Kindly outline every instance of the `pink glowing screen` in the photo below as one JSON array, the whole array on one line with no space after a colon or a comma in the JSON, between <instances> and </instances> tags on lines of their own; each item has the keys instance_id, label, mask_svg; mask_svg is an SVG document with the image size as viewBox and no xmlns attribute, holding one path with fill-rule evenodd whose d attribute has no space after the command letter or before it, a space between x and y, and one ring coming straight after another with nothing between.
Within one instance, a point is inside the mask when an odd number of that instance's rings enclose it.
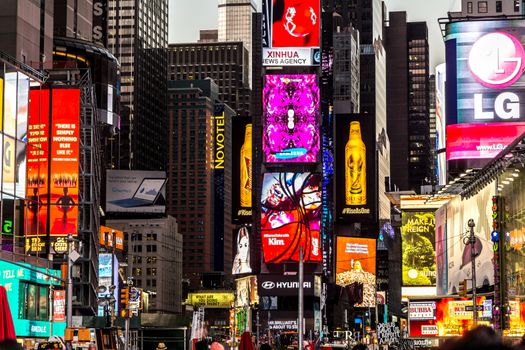
<instances>
[{"instance_id":1,"label":"pink glowing screen","mask_svg":"<svg viewBox=\"0 0 525 350\"><path fill-rule=\"evenodd\" d=\"M315 162L320 148L319 133L319 107L320 101L319 90L316 75L312 74L303 74L301 75L266 75L263 93L263 141L264 161L270 163L283 163L288 162L311 163Z\"/></svg>"}]
</instances>

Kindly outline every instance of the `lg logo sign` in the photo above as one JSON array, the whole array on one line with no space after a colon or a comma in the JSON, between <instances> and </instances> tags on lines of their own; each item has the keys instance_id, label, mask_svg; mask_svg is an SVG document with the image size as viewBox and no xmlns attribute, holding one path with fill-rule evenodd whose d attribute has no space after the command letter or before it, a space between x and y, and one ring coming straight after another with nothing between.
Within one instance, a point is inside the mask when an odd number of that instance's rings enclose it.
<instances>
[{"instance_id":1,"label":"lg logo sign","mask_svg":"<svg viewBox=\"0 0 525 350\"><path fill-rule=\"evenodd\" d=\"M469 54L469 67L471 72L476 80L483 85L490 88L503 88L511 85L521 77L525 66L525 51L519 40L507 33L498 32L484 35L474 43Z\"/></svg>"},{"instance_id":2,"label":"lg logo sign","mask_svg":"<svg viewBox=\"0 0 525 350\"><path fill-rule=\"evenodd\" d=\"M261 284L262 288L267 289L273 289L275 287L275 283L271 281L266 281Z\"/></svg>"},{"instance_id":3,"label":"lg logo sign","mask_svg":"<svg viewBox=\"0 0 525 350\"><path fill-rule=\"evenodd\" d=\"M470 51L468 59L468 63L471 74L480 84L488 88L499 89L510 86L516 82L522 75L525 68L525 51L520 41L510 34L501 32L487 34L483 36L475 42ZM484 103L486 108L488 102L484 101L483 94L479 93L474 93L474 119L479 120L493 120L496 116L503 120L520 119L520 113L519 98L516 93L507 91L500 94L492 101L488 104L492 109L484 110Z\"/></svg>"}]
</instances>

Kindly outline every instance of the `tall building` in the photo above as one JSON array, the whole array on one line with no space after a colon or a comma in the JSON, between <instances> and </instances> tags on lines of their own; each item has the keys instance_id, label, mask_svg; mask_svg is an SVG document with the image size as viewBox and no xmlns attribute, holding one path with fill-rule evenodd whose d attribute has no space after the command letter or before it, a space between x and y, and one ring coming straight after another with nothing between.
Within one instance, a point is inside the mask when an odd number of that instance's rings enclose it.
<instances>
[{"instance_id":1,"label":"tall building","mask_svg":"<svg viewBox=\"0 0 525 350\"><path fill-rule=\"evenodd\" d=\"M5 0L0 2L0 19L3 24L0 30L0 50L6 53L20 61L35 68L49 68L52 61L53 43L53 22L54 12L53 1L39 1L39 2L28 0Z\"/></svg>"},{"instance_id":2,"label":"tall building","mask_svg":"<svg viewBox=\"0 0 525 350\"><path fill-rule=\"evenodd\" d=\"M129 1L109 0L108 27L108 47L121 63L121 130L118 136L120 153L117 168L124 169L161 170L165 168L166 159L164 150L166 145L167 87L167 59L166 52L168 36L168 0L133 0Z\"/></svg>"},{"instance_id":3,"label":"tall building","mask_svg":"<svg viewBox=\"0 0 525 350\"><path fill-rule=\"evenodd\" d=\"M81 1L75 0L54 0L54 13L53 17L54 23L54 35L57 36L79 39L91 42L93 34L93 0L85 0Z\"/></svg>"},{"instance_id":4,"label":"tall building","mask_svg":"<svg viewBox=\"0 0 525 350\"><path fill-rule=\"evenodd\" d=\"M249 54L252 52L252 14L256 12L256 3L252 0L219 0L218 5L218 41L223 42L242 41ZM250 87L251 85L251 70L249 68L248 73L248 81ZM251 67L251 57L248 58L247 66Z\"/></svg>"},{"instance_id":5,"label":"tall building","mask_svg":"<svg viewBox=\"0 0 525 350\"><path fill-rule=\"evenodd\" d=\"M461 0L462 8L461 13L462 17L471 16L490 16L513 15L519 15L523 14L524 6L522 0Z\"/></svg>"},{"instance_id":6,"label":"tall building","mask_svg":"<svg viewBox=\"0 0 525 350\"><path fill-rule=\"evenodd\" d=\"M183 266L184 278L189 280L192 288L199 288L203 274L211 272L231 272L232 255L231 190L231 153L226 151L222 184L216 175L216 171L213 167L213 154L217 124L214 123L214 111L219 99L218 86L210 79L203 80L181 80L169 82L169 108L168 129L169 133L168 152L168 170L167 213L177 218L180 233L184 236L184 261ZM224 147L227 151L231 146L231 118L234 112L225 104L224 133ZM223 212L217 212L217 195L222 193ZM216 220L223 218L222 224Z\"/></svg>"},{"instance_id":7,"label":"tall building","mask_svg":"<svg viewBox=\"0 0 525 350\"><path fill-rule=\"evenodd\" d=\"M333 70L333 89L334 111L336 114L341 113L359 113L360 83L359 75L360 70L359 33L357 30L351 27L340 27L334 18L333 47L334 53Z\"/></svg>"},{"instance_id":8,"label":"tall building","mask_svg":"<svg viewBox=\"0 0 525 350\"><path fill-rule=\"evenodd\" d=\"M427 26L425 22L407 22L406 12L391 12L389 24L387 31L387 65L393 69L388 69L387 76L388 131L391 139L391 152L396 155L396 161L392 162L391 169L392 174L391 179L392 183L398 186L400 190L413 190L419 193L422 186L431 184L433 174L432 173L429 102L429 55Z\"/></svg>"},{"instance_id":9,"label":"tall building","mask_svg":"<svg viewBox=\"0 0 525 350\"><path fill-rule=\"evenodd\" d=\"M248 63L249 59L249 51L244 47L242 42L237 41L235 42L214 42L179 44L169 44L169 67L168 74L169 80L199 80L209 78L213 79L218 86L219 92L219 99L235 110L236 114L242 116L248 116L250 112L250 90L248 87L249 67Z\"/></svg>"},{"instance_id":10,"label":"tall building","mask_svg":"<svg viewBox=\"0 0 525 350\"><path fill-rule=\"evenodd\" d=\"M183 241L182 236L179 232L177 221L171 215L163 218L139 219L135 220L123 219L106 221L107 225L124 232L124 244L127 251L129 275L133 277L133 285L149 294L149 313L181 313L182 291L182 270L183 258L182 249Z\"/></svg>"}]
</instances>

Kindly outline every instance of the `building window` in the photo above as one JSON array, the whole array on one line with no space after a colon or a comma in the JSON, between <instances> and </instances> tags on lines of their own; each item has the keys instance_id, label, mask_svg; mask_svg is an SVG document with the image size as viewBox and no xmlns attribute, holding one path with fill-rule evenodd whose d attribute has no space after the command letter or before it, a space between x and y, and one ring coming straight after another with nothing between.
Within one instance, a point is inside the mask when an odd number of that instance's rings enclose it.
<instances>
[{"instance_id":1,"label":"building window","mask_svg":"<svg viewBox=\"0 0 525 350\"><path fill-rule=\"evenodd\" d=\"M471 2L467 2L467 12L468 14L472 14L473 12L473 3Z\"/></svg>"},{"instance_id":2,"label":"building window","mask_svg":"<svg viewBox=\"0 0 525 350\"><path fill-rule=\"evenodd\" d=\"M496 11L497 13L501 13L502 11L502 1L496 1Z\"/></svg>"},{"instance_id":3,"label":"building window","mask_svg":"<svg viewBox=\"0 0 525 350\"><path fill-rule=\"evenodd\" d=\"M488 13L488 6L487 1L482 1L478 2L478 13Z\"/></svg>"}]
</instances>

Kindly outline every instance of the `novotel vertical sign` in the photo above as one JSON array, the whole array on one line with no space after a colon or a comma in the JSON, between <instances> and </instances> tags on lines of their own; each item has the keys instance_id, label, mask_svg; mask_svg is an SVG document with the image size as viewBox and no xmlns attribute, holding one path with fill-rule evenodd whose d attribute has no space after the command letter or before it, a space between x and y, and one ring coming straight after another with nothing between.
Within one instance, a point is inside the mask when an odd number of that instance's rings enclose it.
<instances>
[{"instance_id":1,"label":"novotel vertical sign","mask_svg":"<svg viewBox=\"0 0 525 350\"><path fill-rule=\"evenodd\" d=\"M500 20L496 21L479 21L447 23L446 36L447 68L446 97L447 134L447 158L450 170L459 170L463 166L483 166L487 161L495 156L525 130L525 79L523 75L525 68L525 50L522 44L525 33L525 24L516 20Z\"/></svg>"},{"instance_id":2,"label":"novotel vertical sign","mask_svg":"<svg viewBox=\"0 0 525 350\"><path fill-rule=\"evenodd\" d=\"M224 108L221 113L214 116L213 131L213 141L214 145L213 158L213 169L224 169L225 153L225 119Z\"/></svg>"}]
</instances>

